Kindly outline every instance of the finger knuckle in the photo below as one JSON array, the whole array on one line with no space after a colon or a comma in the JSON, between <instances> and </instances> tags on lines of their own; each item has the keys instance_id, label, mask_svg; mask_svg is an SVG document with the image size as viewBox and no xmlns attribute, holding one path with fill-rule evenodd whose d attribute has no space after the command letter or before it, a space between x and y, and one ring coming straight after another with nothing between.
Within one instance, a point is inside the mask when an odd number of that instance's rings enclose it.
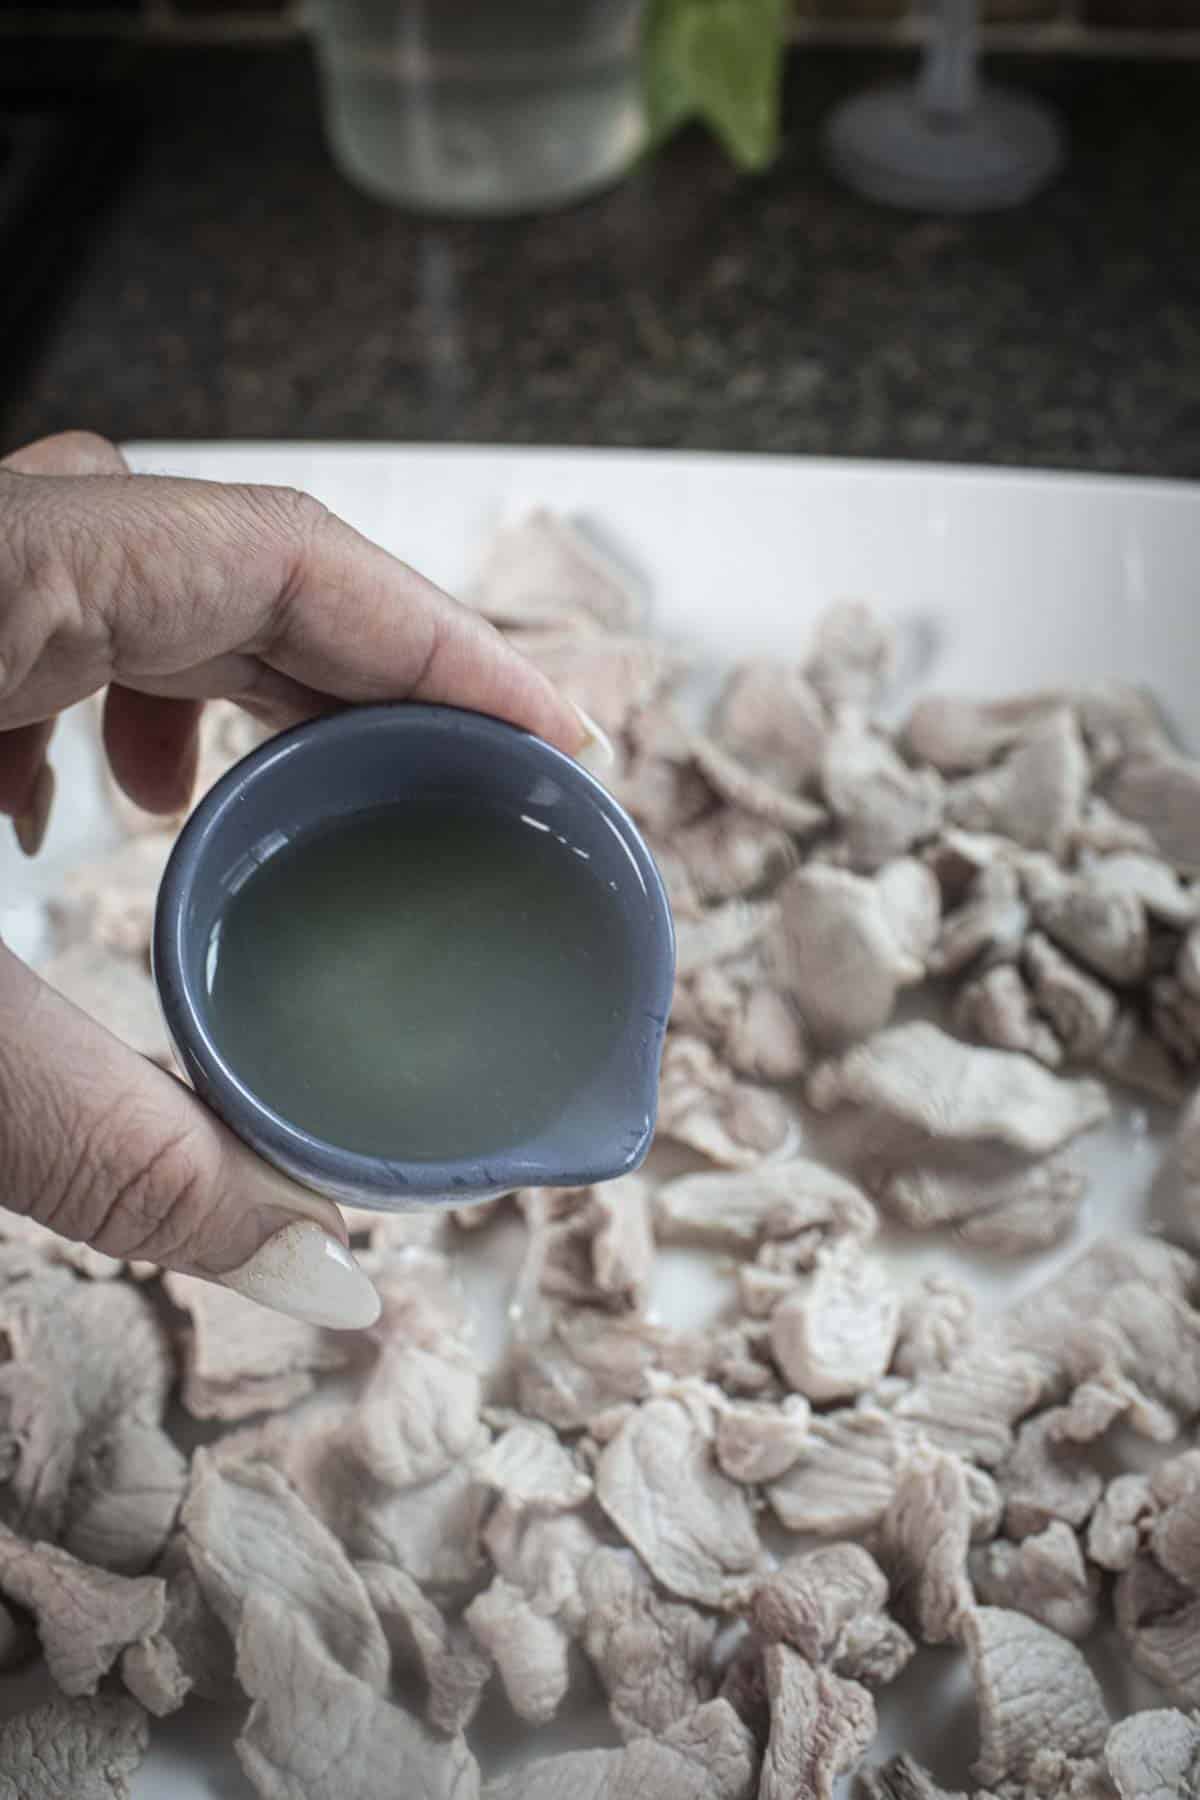
<instances>
[{"instance_id":1,"label":"finger knuckle","mask_svg":"<svg viewBox=\"0 0 1200 1800\"><path fill-rule=\"evenodd\" d=\"M46 465L49 469L52 460L67 474L114 474L127 472L127 465L121 452L112 441L100 434L89 430L70 430L44 440L42 447L46 455Z\"/></svg>"},{"instance_id":2,"label":"finger knuckle","mask_svg":"<svg viewBox=\"0 0 1200 1800\"><path fill-rule=\"evenodd\" d=\"M78 1137L58 1202L48 1223L65 1235L89 1241L98 1249L117 1258L140 1257L161 1261L186 1244L203 1215L210 1174L199 1133L190 1128L164 1130L134 1108L116 1107Z\"/></svg>"}]
</instances>

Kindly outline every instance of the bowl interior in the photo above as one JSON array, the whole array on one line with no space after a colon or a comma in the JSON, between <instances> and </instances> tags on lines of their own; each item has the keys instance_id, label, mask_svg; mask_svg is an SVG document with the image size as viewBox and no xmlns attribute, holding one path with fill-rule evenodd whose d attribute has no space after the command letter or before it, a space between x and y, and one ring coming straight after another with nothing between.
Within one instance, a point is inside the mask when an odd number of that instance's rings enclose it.
<instances>
[{"instance_id":1,"label":"bowl interior","mask_svg":"<svg viewBox=\"0 0 1200 1800\"><path fill-rule=\"evenodd\" d=\"M180 838L163 883L155 939L155 970L169 1024L188 1073L208 1101L245 1137L283 1168L347 1196L462 1197L524 1183L574 1184L622 1173L641 1161L653 1131L658 1065L673 979L673 933L662 883L640 834L602 786L576 764L525 733L482 716L440 708L399 706L355 710L290 731L250 755L203 800ZM562 1113L527 1141L498 1146L495 1153L462 1161L433 1162L366 1156L318 1138L299 1120L282 1118L254 1094L223 1051L209 1001L214 936L231 899L267 860L316 828L434 791L451 796L456 792L557 833L585 853L619 920L620 971L634 999L607 1061ZM513 1055L520 1055L520 1022L514 1021Z\"/></svg>"}]
</instances>

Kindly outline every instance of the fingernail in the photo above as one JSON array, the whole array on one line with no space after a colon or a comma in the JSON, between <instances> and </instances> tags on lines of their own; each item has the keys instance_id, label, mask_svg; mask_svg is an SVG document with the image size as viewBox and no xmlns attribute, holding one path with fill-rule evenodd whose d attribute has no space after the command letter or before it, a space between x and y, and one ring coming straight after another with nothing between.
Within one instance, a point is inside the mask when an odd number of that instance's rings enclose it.
<instances>
[{"instance_id":1,"label":"fingernail","mask_svg":"<svg viewBox=\"0 0 1200 1800\"><path fill-rule=\"evenodd\" d=\"M275 1311L311 1324L333 1329L364 1329L376 1323L382 1306L377 1291L348 1249L314 1223L298 1219L273 1235L243 1265L218 1277L224 1286Z\"/></svg>"},{"instance_id":2,"label":"fingernail","mask_svg":"<svg viewBox=\"0 0 1200 1800\"><path fill-rule=\"evenodd\" d=\"M597 723L576 702L570 702L585 733L584 740L574 758L592 773L600 774L616 765L616 755L612 741Z\"/></svg>"},{"instance_id":3,"label":"fingernail","mask_svg":"<svg viewBox=\"0 0 1200 1800\"><path fill-rule=\"evenodd\" d=\"M34 857L41 847L45 837L55 792L56 783L53 769L49 762L43 761L35 778L30 803L24 813L12 819L13 828L19 847L27 857Z\"/></svg>"}]
</instances>

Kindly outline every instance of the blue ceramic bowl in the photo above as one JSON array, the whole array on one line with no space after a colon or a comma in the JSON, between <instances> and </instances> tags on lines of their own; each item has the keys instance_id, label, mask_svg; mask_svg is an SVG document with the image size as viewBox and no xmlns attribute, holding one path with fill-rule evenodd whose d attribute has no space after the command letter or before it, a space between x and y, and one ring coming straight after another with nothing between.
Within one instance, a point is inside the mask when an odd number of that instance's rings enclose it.
<instances>
[{"instance_id":1,"label":"blue ceramic bowl","mask_svg":"<svg viewBox=\"0 0 1200 1800\"><path fill-rule=\"evenodd\" d=\"M182 1066L201 1097L258 1153L294 1179L337 1200L388 1211L425 1204L463 1205L527 1185L580 1186L630 1173L643 1160L654 1132L660 1059L674 980L674 935L668 901L655 863L635 826L601 784L575 762L526 732L478 714L442 707L398 705L349 710L285 732L247 756L204 797L184 827L167 866L158 897L153 946L154 973L163 1011ZM318 825L388 804L425 787L456 787L507 812L536 816L583 849L613 895L636 1000L607 1065L541 1134L485 1157L438 1163L396 1160L349 1151L309 1133L301 1120L285 1119L258 1098L223 1054L209 1006L207 966L213 935L233 894L269 855Z\"/></svg>"}]
</instances>

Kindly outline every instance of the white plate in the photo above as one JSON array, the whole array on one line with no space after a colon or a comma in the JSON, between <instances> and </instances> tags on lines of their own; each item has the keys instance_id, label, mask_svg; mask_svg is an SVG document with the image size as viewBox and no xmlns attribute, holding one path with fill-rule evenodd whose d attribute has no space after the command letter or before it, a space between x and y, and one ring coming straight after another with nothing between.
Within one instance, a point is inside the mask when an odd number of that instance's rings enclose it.
<instances>
[{"instance_id":1,"label":"white plate","mask_svg":"<svg viewBox=\"0 0 1200 1800\"><path fill-rule=\"evenodd\" d=\"M575 514L643 579L651 596L653 627L722 659L752 652L797 655L813 616L833 598L860 596L905 626L908 686L929 684L986 693L1115 675L1150 685L1186 739L1200 700L1200 488L1155 482L882 464L623 452L264 445L134 445L129 458L139 471L300 486L451 590L462 586L494 525L540 503ZM44 860L31 873L0 834L0 885L8 940L32 955L38 950L34 901L68 861L112 833L83 721L72 719L58 740L60 797ZM925 1757L945 1782L962 1783L974 1746L970 1698L955 1658L923 1655L883 1701L879 1754L904 1746ZM251 1794L230 1749L233 1722L199 1706L154 1729L154 1748L134 1788L135 1800L245 1800ZM1124 1107L1115 1126L1083 1147L1094 1178L1083 1236L1117 1221L1145 1225L1158 1138L1138 1109ZM1042 1279L1079 1244L1013 1269L928 1238L883 1246L904 1277L941 1265L972 1277L988 1303ZM595 1709L529 1735L493 1707L480 1743L489 1773L544 1750L607 1740ZM468 1276L485 1342L497 1342L517 1246L513 1233L490 1233L472 1253ZM658 1310L681 1323L708 1318L725 1288L700 1258L664 1256ZM0 1684L0 1714L26 1702L37 1683ZM1137 1684L1117 1675L1113 1697L1122 1710L1148 1698Z\"/></svg>"}]
</instances>

